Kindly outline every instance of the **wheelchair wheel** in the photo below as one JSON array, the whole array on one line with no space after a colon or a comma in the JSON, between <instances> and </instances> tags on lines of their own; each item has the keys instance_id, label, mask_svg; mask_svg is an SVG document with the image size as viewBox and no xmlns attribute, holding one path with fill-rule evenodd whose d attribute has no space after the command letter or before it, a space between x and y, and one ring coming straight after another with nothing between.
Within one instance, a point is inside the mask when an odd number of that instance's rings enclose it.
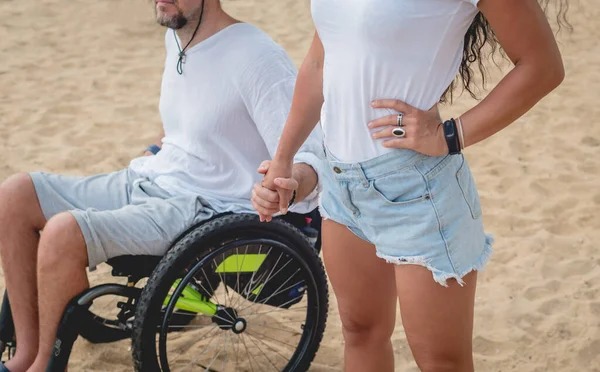
<instances>
[{"instance_id":1,"label":"wheelchair wheel","mask_svg":"<svg viewBox=\"0 0 600 372\"><path fill-rule=\"evenodd\" d=\"M256 215L234 214L214 219L196 228L174 246L162 260L144 288L138 302L134 321L132 354L137 371L205 370L210 371L307 371L320 345L325 327L328 308L328 286L323 266L315 250L300 231L284 221L276 220L269 223L261 223ZM188 311L192 319L188 325L180 325L173 317L174 313L181 310Z\"/></svg>"}]
</instances>

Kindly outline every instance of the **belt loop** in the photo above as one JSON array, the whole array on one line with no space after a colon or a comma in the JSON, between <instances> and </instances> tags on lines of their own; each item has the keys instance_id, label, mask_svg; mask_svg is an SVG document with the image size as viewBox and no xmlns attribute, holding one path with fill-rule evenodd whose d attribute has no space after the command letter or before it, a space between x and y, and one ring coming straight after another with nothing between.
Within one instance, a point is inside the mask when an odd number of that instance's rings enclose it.
<instances>
[{"instance_id":1,"label":"belt loop","mask_svg":"<svg viewBox=\"0 0 600 372\"><path fill-rule=\"evenodd\" d=\"M362 167L360 163L357 163L352 166L358 171L358 172L360 176L361 180L362 183L365 188L369 187L370 185L368 178L367 178L363 168Z\"/></svg>"}]
</instances>

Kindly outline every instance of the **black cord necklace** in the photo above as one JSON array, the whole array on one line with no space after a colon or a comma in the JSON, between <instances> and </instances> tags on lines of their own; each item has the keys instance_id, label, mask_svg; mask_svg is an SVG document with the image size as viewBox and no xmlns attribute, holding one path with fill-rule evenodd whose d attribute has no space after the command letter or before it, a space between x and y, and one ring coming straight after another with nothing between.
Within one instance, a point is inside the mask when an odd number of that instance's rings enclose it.
<instances>
[{"instance_id":1,"label":"black cord necklace","mask_svg":"<svg viewBox=\"0 0 600 372\"><path fill-rule=\"evenodd\" d=\"M179 56L177 64L177 71L181 76L183 73L183 65L185 62L186 53L185 52L188 47L194 38L199 28L202 21L204 10L204 6L205 1L202 2L201 12L198 23L194 32L191 38L182 50L180 46L175 29L173 32L175 39L179 52Z\"/></svg>"}]
</instances>

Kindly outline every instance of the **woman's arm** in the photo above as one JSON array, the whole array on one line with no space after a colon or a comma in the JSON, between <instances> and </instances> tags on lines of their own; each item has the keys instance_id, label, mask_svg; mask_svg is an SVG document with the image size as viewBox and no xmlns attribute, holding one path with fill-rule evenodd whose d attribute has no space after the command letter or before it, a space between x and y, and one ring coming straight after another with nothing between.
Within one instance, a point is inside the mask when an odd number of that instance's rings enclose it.
<instances>
[{"instance_id":1,"label":"woman's arm","mask_svg":"<svg viewBox=\"0 0 600 372\"><path fill-rule=\"evenodd\" d=\"M502 47L515 66L479 104L461 116L464 134L465 147L476 143L492 135L506 127L531 109L536 103L553 90L562 82L565 74L561 56L555 38L544 13L536 0L480 0L479 7L495 32Z\"/></svg>"},{"instance_id":2,"label":"woman's arm","mask_svg":"<svg viewBox=\"0 0 600 372\"><path fill-rule=\"evenodd\" d=\"M287 213L287 205L292 196L292 191L276 185L274 181L277 178L288 179L292 177L292 166L295 155L314 129L320 119L320 113L324 101L323 94L323 74L324 52L321 41L316 31L312 44L299 72L296 82L291 108L279 142L277 150L269 169L262 182L263 187L277 191L279 195L279 208L282 213Z\"/></svg>"},{"instance_id":3,"label":"woman's arm","mask_svg":"<svg viewBox=\"0 0 600 372\"><path fill-rule=\"evenodd\" d=\"M321 41L317 33L315 33L312 44L299 72L296 83L291 109L280 140L274 160L291 163L295 154L313 130L320 119L320 112L324 101L323 94L323 69L324 53Z\"/></svg>"},{"instance_id":4,"label":"woman's arm","mask_svg":"<svg viewBox=\"0 0 600 372\"><path fill-rule=\"evenodd\" d=\"M503 49L514 64L514 68L506 75L484 100L461 116L464 136L464 147L471 145L491 136L509 125L524 114L561 83L564 77L564 69L561 56L555 39L544 13L536 0L480 0L479 7L494 31ZM448 148L444 139L438 115L430 111L422 111L396 100L380 100L373 103L374 108L390 108L405 113L404 120L406 132L406 138L394 138L391 133L397 117L393 115L375 120L369 124L369 128L389 127L373 134L373 138L393 138L382 142L383 147L408 148L429 155L439 156L448 153Z\"/></svg>"}]
</instances>

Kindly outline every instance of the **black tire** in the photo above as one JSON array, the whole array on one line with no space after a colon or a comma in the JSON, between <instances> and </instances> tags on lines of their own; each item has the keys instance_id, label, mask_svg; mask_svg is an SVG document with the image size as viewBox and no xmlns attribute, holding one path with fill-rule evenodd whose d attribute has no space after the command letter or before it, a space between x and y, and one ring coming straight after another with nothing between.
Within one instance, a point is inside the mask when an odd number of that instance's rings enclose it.
<instances>
[{"instance_id":1,"label":"black tire","mask_svg":"<svg viewBox=\"0 0 600 372\"><path fill-rule=\"evenodd\" d=\"M163 321L161 314L164 299L176 279L187 269L220 248L226 242L230 243L242 239L270 239L292 248L294 253L310 275L315 288L312 305L306 308L316 318L311 320L311 325L303 328L301 343L283 371L306 371L312 362L320 345L326 325L328 309L328 291L327 280L322 263L316 251L300 231L288 223L276 219L269 223L261 223L257 215L243 214L231 214L214 219L199 226L192 230L171 249L159 264L143 290L137 306L132 337L132 354L136 371L150 372L161 371L170 371L168 366L161 368L156 339L156 329Z\"/></svg>"}]
</instances>

